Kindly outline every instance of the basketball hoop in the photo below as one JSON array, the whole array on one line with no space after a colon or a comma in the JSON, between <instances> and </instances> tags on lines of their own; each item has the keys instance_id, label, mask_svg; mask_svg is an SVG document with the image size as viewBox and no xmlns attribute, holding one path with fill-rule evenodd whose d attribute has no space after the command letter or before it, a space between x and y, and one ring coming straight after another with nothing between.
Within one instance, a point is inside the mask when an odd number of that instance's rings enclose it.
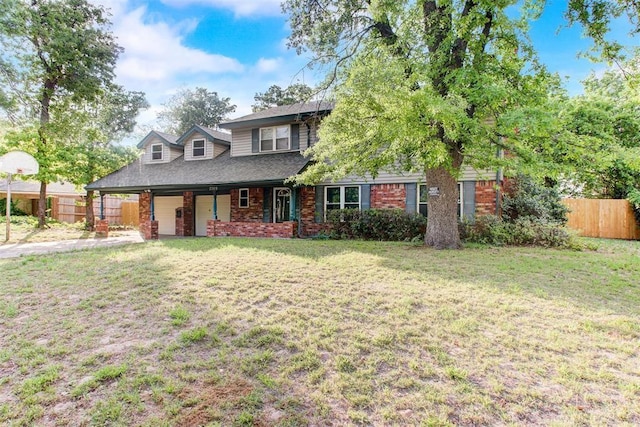
<instances>
[{"instance_id":1,"label":"basketball hoop","mask_svg":"<svg viewBox=\"0 0 640 427\"><path fill-rule=\"evenodd\" d=\"M8 174L7 183L6 221L6 232L5 241L10 240L10 222L11 200L11 185L12 175L16 174L23 175L30 175L37 174L39 170L39 163L29 154L22 151L12 151L0 157L0 171Z\"/></svg>"}]
</instances>

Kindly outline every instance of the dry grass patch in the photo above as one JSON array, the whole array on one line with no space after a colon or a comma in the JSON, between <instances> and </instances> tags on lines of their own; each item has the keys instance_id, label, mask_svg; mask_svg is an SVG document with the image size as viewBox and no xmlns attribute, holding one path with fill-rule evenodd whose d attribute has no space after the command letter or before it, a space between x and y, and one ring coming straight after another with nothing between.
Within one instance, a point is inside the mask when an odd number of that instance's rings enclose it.
<instances>
[{"instance_id":1,"label":"dry grass patch","mask_svg":"<svg viewBox=\"0 0 640 427\"><path fill-rule=\"evenodd\" d=\"M599 252L577 252L521 248L484 248L437 252L408 244L365 242L238 239L183 239L105 250L0 261L6 279L0 286L0 423L53 425L70 424L179 425L199 424L238 425L373 424L377 425L578 424L634 425L640 423L640 282L639 242L602 243Z\"/></svg>"}]
</instances>

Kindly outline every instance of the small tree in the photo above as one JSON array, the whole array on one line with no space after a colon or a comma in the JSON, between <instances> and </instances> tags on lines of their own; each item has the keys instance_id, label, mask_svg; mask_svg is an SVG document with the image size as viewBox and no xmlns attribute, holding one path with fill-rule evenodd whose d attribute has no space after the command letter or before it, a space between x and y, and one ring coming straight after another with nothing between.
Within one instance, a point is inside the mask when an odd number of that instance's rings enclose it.
<instances>
[{"instance_id":1,"label":"small tree","mask_svg":"<svg viewBox=\"0 0 640 427\"><path fill-rule=\"evenodd\" d=\"M164 109L158 113L157 117L161 123L165 131L178 135L182 134L194 125L199 125L214 128L231 113L235 111L236 106L230 103L230 98L220 98L217 92L212 92L205 88L197 87L194 90L186 89L180 91L172 97L163 105Z\"/></svg>"},{"instance_id":2,"label":"small tree","mask_svg":"<svg viewBox=\"0 0 640 427\"><path fill-rule=\"evenodd\" d=\"M65 163L64 177L79 186L84 186L118 169L134 160L139 154L135 148L119 146L115 142L132 132L136 124L136 118L140 111L149 106L143 93L126 91L122 87L113 85L92 102L81 105L70 105L57 112L61 126L66 132L64 140L67 148L64 152L63 158ZM88 229L93 230L95 222L93 205L94 191L88 190L86 196L86 224Z\"/></svg>"}]
</instances>

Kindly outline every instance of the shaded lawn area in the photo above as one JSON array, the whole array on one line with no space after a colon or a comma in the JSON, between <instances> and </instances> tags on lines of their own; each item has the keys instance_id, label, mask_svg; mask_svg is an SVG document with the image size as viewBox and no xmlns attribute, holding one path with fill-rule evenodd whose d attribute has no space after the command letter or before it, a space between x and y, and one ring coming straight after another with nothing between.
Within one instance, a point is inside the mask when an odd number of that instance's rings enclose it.
<instances>
[{"instance_id":1,"label":"shaded lawn area","mask_svg":"<svg viewBox=\"0 0 640 427\"><path fill-rule=\"evenodd\" d=\"M3 279L0 285L0 424L37 425L343 425L347 424L412 425L545 424L640 425L640 242L601 242L597 253L523 248L472 248L461 251L433 251L405 243L201 238L163 241L125 247L0 261Z\"/></svg>"},{"instance_id":2,"label":"shaded lawn area","mask_svg":"<svg viewBox=\"0 0 640 427\"><path fill-rule=\"evenodd\" d=\"M84 229L84 223L80 222L72 224L54 221L49 219L45 228L41 229L37 228L37 218L29 216L19 216L15 215L11 217L10 234L10 239L6 241L6 216L0 216L0 246L4 244L25 243L36 243L66 240L91 239L96 237L96 233L88 231ZM112 227L109 236L116 236L121 235L132 227Z\"/></svg>"}]
</instances>

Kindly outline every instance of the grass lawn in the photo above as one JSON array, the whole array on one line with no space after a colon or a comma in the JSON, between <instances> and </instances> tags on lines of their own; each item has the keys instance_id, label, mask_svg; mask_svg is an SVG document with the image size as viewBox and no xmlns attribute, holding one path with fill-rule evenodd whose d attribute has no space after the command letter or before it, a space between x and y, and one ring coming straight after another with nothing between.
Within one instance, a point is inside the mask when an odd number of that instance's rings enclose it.
<instances>
[{"instance_id":1,"label":"grass lawn","mask_svg":"<svg viewBox=\"0 0 640 427\"><path fill-rule=\"evenodd\" d=\"M0 261L0 425L142 425L146 426L245 425L561 425L640 425L640 242L601 242L599 251L574 252L531 248L472 248L461 251L432 251L406 243L202 238L169 240L125 247Z\"/></svg>"}]
</instances>

